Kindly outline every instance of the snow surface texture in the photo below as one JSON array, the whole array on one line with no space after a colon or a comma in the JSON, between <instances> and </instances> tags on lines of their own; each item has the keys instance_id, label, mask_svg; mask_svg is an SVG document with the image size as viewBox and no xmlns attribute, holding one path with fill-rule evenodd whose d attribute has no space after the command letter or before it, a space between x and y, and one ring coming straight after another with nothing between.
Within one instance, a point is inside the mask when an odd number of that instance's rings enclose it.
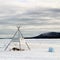
<instances>
[{"instance_id":1,"label":"snow surface texture","mask_svg":"<svg viewBox=\"0 0 60 60\"><path fill-rule=\"evenodd\" d=\"M31 49L32 50L28 50L25 44L22 43L23 46L21 47L25 49L25 51L10 51L10 50L13 46L17 47L16 46L18 47L18 42L12 42L6 51L3 50L3 48L5 48L10 41L11 40L6 39L8 40L0 40L0 45L1 43L0 48L1 48L0 55L0 60L14 60L12 59L17 60L60 60L60 40L59 42L60 39L39 39L41 40L37 39L30 39L32 40L28 39L25 39L25 40L28 44ZM49 52L49 48L53 48L55 50L53 52Z\"/></svg>"}]
</instances>

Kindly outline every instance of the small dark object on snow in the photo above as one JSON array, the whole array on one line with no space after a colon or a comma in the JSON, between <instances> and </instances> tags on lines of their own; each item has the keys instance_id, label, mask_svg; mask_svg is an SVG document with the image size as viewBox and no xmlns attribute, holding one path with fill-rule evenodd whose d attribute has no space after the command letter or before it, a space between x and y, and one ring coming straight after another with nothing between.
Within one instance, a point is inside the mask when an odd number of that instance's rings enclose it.
<instances>
[{"instance_id":1,"label":"small dark object on snow","mask_svg":"<svg viewBox=\"0 0 60 60\"><path fill-rule=\"evenodd\" d=\"M14 47L11 49L14 51L24 51L24 49L21 49Z\"/></svg>"}]
</instances>

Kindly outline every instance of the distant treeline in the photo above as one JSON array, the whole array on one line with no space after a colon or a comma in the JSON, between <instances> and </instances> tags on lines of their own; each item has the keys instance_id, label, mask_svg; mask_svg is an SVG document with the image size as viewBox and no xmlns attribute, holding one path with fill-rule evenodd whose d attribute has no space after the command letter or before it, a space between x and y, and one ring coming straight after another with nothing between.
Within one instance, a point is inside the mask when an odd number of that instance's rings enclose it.
<instances>
[{"instance_id":1,"label":"distant treeline","mask_svg":"<svg viewBox=\"0 0 60 60\"><path fill-rule=\"evenodd\" d=\"M45 32L47 33L43 33L37 36L33 37L25 37L25 39L38 39L43 38L41 39L47 38L51 39L51 38L55 39L53 38L60 38L60 32Z\"/></svg>"}]
</instances>

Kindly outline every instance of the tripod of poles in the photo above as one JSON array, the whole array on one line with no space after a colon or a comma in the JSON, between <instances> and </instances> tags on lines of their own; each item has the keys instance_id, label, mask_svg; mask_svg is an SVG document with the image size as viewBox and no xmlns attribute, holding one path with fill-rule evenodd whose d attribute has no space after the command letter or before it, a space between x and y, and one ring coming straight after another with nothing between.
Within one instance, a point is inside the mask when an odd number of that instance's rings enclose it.
<instances>
[{"instance_id":1,"label":"tripod of poles","mask_svg":"<svg viewBox=\"0 0 60 60\"><path fill-rule=\"evenodd\" d=\"M20 30L20 26L17 26L17 30L13 36L12 39L6 47L5 49L6 51L9 45L10 45L14 38L17 33L18 33L18 38L19 44L19 48L13 47L12 50L16 51L14 50L20 51L24 51L24 49L22 49L21 45L22 47L21 42L21 40L24 39L23 35ZM30 50L30 48L27 42L25 42L26 45L29 50Z\"/></svg>"}]
</instances>

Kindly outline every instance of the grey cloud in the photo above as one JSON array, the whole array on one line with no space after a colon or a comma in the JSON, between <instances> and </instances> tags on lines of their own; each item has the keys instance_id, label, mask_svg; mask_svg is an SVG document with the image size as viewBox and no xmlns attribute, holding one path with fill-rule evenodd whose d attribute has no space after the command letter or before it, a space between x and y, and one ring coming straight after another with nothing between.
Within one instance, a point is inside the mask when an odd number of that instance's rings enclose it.
<instances>
[{"instance_id":1,"label":"grey cloud","mask_svg":"<svg viewBox=\"0 0 60 60\"><path fill-rule=\"evenodd\" d=\"M12 9L10 8L8 9L8 6L7 9L8 11L5 10L6 11L2 10L3 13L5 12L5 14L9 14L5 16L2 16L2 19L0 19L0 24L23 24L23 25L43 25L43 24L47 24L48 25L48 24L59 24L59 22L53 22L53 23L49 23L50 20L54 20L54 19L58 21L60 19L59 17L60 17L60 9L57 9L57 8L38 8L38 9L35 9L33 10L31 9L31 10L28 10L21 14L18 13L18 14L16 14L17 11L16 10L15 8L13 8ZM0 13L2 14L0 10ZM3 11L4 11L4 12ZM0 17L1 18L1 17ZM47 17L47 18L46 18Z\"/></svg>"},{"instance_id":2,"label":"grey cloud","mask_svg":"<svg viewBox=\"0 0 60 60\"><path fill-rule=\"evenodd\" d=\"M49 8L46 8L41 10L39 9L35 9L34 11L30 11L30 13L28 10L27 15L32 15L30 16L35 15L33 16L37 17L35 16L40 17L38 16L43 17L47 17L45 16L52 17L58 17L60 14L60 9L55 8L57 9L52 8L48 9Z\"/></svg>"},{"instance_id":3,"label":"grey cloud","mask_svg":"<svg viewBox=\"0 0 60 60\"><path fill-rule=\"evenodd\" d=\"M28 13L23 14L28 16L27 17L31 16L30 17L32 18L31 21L34 21L35 25L37 22L35 22L35 20L39 22L40 20L41 23L39 24L50 24L48 23L50 19L51 20L55 20L54 19L58 21L60 18L59 19L60 15L60 9L52 9L54 8L46 9L48 8L41 10L40 9L38 10L36 9L32 11L33 10L26 12ZM53 23L50 23L51 24L55 24L57 22ZM57 24L59 24L58 22ZM47 18L46 19L46 17L47 17Z\"/></svg>"}]
</instances>

